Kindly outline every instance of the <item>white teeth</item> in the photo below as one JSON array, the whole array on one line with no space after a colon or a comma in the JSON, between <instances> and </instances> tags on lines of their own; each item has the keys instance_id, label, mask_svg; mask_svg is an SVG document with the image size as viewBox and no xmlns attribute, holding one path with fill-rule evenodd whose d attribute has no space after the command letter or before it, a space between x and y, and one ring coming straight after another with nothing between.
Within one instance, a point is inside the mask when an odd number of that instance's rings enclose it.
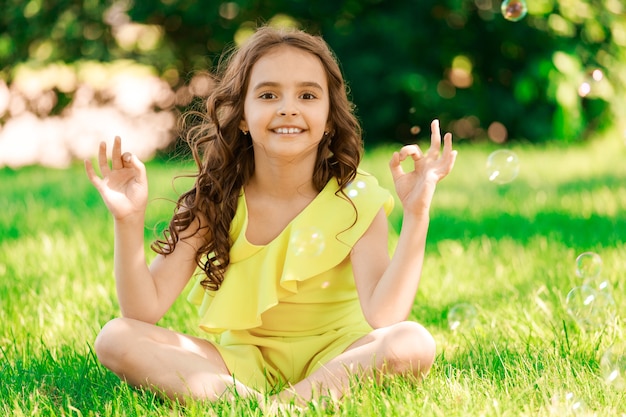
<instances>
[{"instance_id":1,"label":"white teeth","mask_svg":"<svg viewBox=\"0 0 626 417\"><path fill-rule=\"evenodd\" d=\"M275 129L275 132L279 134L293 134L300 133L302 130L298 128L295 128L292 127L288 128L279 128Z\"/></svg>"}]
</instances>

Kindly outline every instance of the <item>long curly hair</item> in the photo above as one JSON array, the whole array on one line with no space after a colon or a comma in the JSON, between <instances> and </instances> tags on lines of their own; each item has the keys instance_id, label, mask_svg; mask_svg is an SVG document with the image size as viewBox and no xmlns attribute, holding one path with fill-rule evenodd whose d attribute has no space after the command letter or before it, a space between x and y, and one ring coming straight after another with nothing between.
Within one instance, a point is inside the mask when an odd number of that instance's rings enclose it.
<instances>
[{"instance_id":1,"label":"long curly hair","mask_svg":"<svg viewBox=\"0 0 626 417\"><path fill-rule=\"evenodd\" d=\"M324 136L318 147L313 178L314 187L320 192L332 177L336 178L340 186L338 191L345 195L343 189L355 177L363 152L362 133L360 125L354 113L354 107L348 97L348 90L333 52L322 38L300 30L288 29L278 29L265 26L257 29L244 45L228 52L218 65L216 75L216 87L207 98L204 111L188 111L183 120L194 121L186 130L185 138L190 146L198 170L193 187L178 198L174 214L163 236L152 244L152 250L163 255L170 254L181 239L179 234L191 226L200 224L206 241L197 249L195 260L206 276L200 281L205 289L215 291L219 289L230 261L230 250L232 242L229 232L242 188L247 184L255 169L251 138L239 130L240 123L244 115L244 102L253 65L264 55L279 46L288 46L297 48L317 56L320 60L327 75L330 103L328 124L331 133Z\"/></svg>"}]
</instances>

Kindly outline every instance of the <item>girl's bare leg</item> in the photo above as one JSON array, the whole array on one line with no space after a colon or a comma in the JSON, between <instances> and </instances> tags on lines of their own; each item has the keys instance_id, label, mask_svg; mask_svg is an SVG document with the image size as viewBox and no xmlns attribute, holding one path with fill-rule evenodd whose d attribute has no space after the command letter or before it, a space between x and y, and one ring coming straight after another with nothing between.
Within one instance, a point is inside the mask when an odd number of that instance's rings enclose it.
<instances>
[{"instance_id":1,"label":"girl's bare leg","mask_svg":"<svg viewBox=\"0 0 626 417\"><path fill-rule=\"evenodd\" d=\"M235 391L240 397L253 396L260 400L264 397L259 393L234 380L216 348L206 340L183 334L136 320L124 318L117 318L106 324L95 341L95 351L101 363L131 385L155 390L170 398L184 401L185 399L214 400L234 395Z\"/></svg>"},{"instance_id":2,"label":"girl's bare leg","mask_svg":"<svg viewBox=\"0 0 626 417\"><path fill-rule=\"evenodd\" d=\"M314 372L305 379L295 384L289 389L279 394L279 399L285 401L295 400L300 403L305 403L319 396L328 396L334 399L339 399L348 391L351 376L360 375L375 377L378 372L389 375L407 374L422 378L427 375L434 361L436 352L435 342L431 334L420 324L406 321L388 327L376 329L366 336L358 340L350 346L341 354Z\"/></svg>"}]
</instances>

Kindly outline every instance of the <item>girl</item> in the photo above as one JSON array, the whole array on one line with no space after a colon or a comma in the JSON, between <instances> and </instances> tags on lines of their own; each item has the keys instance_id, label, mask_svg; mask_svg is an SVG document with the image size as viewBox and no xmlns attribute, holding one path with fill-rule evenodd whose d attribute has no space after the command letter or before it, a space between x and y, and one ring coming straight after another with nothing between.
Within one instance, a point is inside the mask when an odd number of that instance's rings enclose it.
<instances>
[{"instance_id":1,"label":"girl","mask_svg":"<svg viewBox=\"0 0 626 417\"><path fill-rule=\"evenodd\" d=\"M444 136L442 148L438 121L432 121L431 146L425 154L415 145L403 147L391 157L390 169L404 214L400 237L392 260L388 256L387 219L394 199L371 176L357 169L363 152L360 127L352 111L338 63L322 38L297 31L285 31L262 27L227 62L219 83L208 99L201 123L187 130L198 172L193 188L181 196L165 236L152 246L158 254L149 267L145 261L143 231L148 189L144 165L131 153L122 153L120 138L115 139L109 168L105 143L99 146L99 177L88 160L85 171L115 219L115 278L122 317L106 323L95 341L95 349L100 362L130 384L156 390L171 398L216 400L224 395L254 396L262 400L265 392L307 401L326 394L338 399L347 391L351 375L408 374L423 378L428 372L435 358L435 341L424 327L408 319L421 275L431 202L436 184L452 170L456 156L449 133ZM155 326L185 287L198 267L203 275L188 297L199 307L201 329L221 335L218 343ZM414 168L406 173L399 163L411 157Z\"/></svg>"}]
</instances>

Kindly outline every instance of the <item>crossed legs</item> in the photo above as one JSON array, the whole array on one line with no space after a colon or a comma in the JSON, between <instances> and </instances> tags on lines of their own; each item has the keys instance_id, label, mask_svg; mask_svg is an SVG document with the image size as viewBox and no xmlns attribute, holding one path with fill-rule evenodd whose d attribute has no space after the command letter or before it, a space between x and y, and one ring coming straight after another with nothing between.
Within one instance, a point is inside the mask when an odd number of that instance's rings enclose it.
<instances>
[{"instance_id":1,"label":"crossed legs","mask_svg":"<svg viewBox=\"0 0 626 417\"><path fill-rule=\"evenodd\" d=\"M188 398L211 401L231 397L236 393L240 397L252 396L260 400L265 399L262 394L233 379L217 349L208 341L135 320L118 317L104 326L95 342L95 351L101 363L131 385L155 390L168 397L183 401ZM427 374L435 359L435 341L423 326L413 322L401 322L394 325L374 330L348 347L345 351L278 396L282 400L291 400L294 396L300 401L309 401L319 394L338 399L347 391L351 377L355 374L373 376L379 371L385 374L409 374L421 378Z\"/></svg>"},{"instance_id":2,"label":"crossed legs","mask_svg":"<svg viewBox=\"0 0 626 417\"><path fill-rule=\"evenodd\" d=\"M102 329L95 341L95 351L101 363L125 381L134 386L152 389L170 398L183 401L187 398L213 400L233 395L235 389L239 396L256 396L262 398L261 394L234 380L217 349L206 340L176 332L144 322L125 318L117 318L107 323Z\"/></svg>"},{"instance_id":3,"label":"crossed legs","mask_svg":"<svg viewBox=\"0 0 626 417\"><path fill-rule=\"evenodd\" d=\"M356 375L377 378L382 375L411 375L420 379L426 376L435 360L436 348L435 342L432 336L424 327L417 323L406 321L386 327L377 329L355 342L342 353L312 373L305 379L295 384L291 388L279 394L280 399L289 400L295 398L299 401L307 401L317 396L324 396L339 400L347 392L352 377Z\"/></svg>"}]
</instances>

